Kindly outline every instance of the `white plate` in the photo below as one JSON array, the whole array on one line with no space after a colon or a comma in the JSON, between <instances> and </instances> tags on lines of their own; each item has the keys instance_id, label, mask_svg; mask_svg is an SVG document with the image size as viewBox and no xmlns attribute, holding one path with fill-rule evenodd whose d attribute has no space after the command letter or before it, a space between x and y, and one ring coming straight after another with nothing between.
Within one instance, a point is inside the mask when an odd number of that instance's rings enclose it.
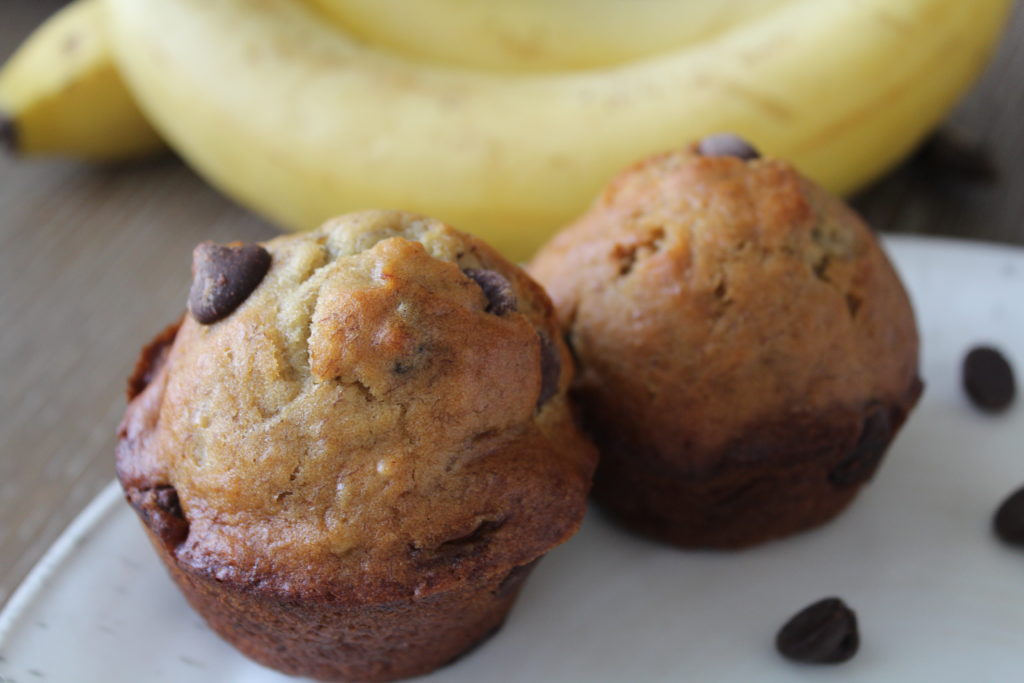
<instances>
[{"instance_id":1,"label":"white plate","mask_svg":"<svg viewBox=\"0 0 1024 683\"><path fill-rule=\"evenodd\" d=\"M1024 681L1024 552L1000 545L989 530L992 511L1024 479L1022 400L999 418L979 414L965 401L958 380L964 350L976 342L995 342L1024 372L1024 250L931 239L895 237L886 240L915 300L923 337L924 398L892 449L878 478L839 520L819 530L742 553L684 552L632 537L591 513L578 535L539 564L502 632L468 657L422 681L944 681ZM188 607L154 556L134 516L112 485L81 515L43 559L0 615L0 681L117 682L263 682L292 680L251 663L217 638ZM859 613L862 647L855 659L839 667L795 666L773 652L775 630L797 609L828 595L840 595Z\"/></svg>"}]
</instances>

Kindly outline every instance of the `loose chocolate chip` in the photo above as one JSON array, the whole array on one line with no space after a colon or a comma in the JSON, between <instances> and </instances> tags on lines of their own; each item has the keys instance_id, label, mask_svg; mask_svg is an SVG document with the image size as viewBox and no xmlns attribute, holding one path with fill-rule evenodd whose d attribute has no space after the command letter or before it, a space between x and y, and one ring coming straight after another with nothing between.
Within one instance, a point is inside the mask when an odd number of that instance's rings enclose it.
<instances>
[{"instance_id":1,"label":"loose chocolate chip","mask_svg":"<svg viewBox=\"0 0 1024 683\"><path fill-rule=\"evenodd\" d=\"M557 393L561 371L561 361L558 347L544 332L538 332L541 344L541 388L536 405L539 410L549 399Z\"/></svg>"},{"instance_id":2,"label":"loose chocolate chip","mask_svg":"<svg viewBox=\"0 0 1024 683\"><path fill-rule=\"evenodd\" d=\"M870 405L862 426L861 433L855 446L829 474L829 481L838 486L845 486L860 483L870 478L879 464L892 437L892 416L886 406L876 403Z\"/></svg>"},{"instance_id":3,"label":"loose chocolate chip","mask_svg":"<svg viewBox=\"0 0 1024 683\"><path fill-rule=\"evenodd\" d=\"M235 243L227 245L219 245L212 242L203 242L196 247L193 253L193 280L189 296L189 309L197 321L204 324L211 324L229 315L245 300L260 283L268 270L271 262L270 254L260 245Z\"/></svg>"},{"instance_id":4,"label":"loose chocolate chip","mask_svg":"<svg viewBox=\"0 0 1024 683\"><path fill-rule=\"evenodd\" d=\"M1024 547L1024 487L1009 495L999 507L993 519L994 530L999 538L1008 544L1017 546Z\"/></svg>"},{"instance_id":5,"label":"loose chocolate chip","mask_svg":"<svg viewBox=\"0 0 1024 683\"><path fill-rule=\"evenodd\" d=\"M962 377L964 389L977 407L988 412L999 412L1005 409L1013 402L1015 395L1015 381L1012 368L1007 360L997 349L985 346L973 348L964 359L962 370Z\"/></svg>"},{"instance_id":6,"label":"loose chocolate chip","mask_svg":"<svg viewBox=\"0 0 1024 683\"><path fill-rule=\"evenodd\" d=\"M743 138L731 133L718 133L707 136L698 142L697 149L698 153L703 156L712 157L732 156L745 160L756 159L760 157L759 151Z\"/></svg>"},{"instance_id":7,"label":"loose chocolate chip","mask_svg":"<svg viewBox=\"0 0 1024 683\"><path fill-rule=\"evenodd\" d=\"M164 544L167 548L172 549L181 544L188 536L189 524L184 516L176 490L172 485L161 485L152 488L134 489L129 492L129 501L145 523Z\"/></svg>"},{"instance_id":8,"label":"loose chocolate chip","mask_svg":"<svg viewBox=\"0 0 1024 683\"><path fill-rule=\"evenodd\" d=\"M464 273L475 282L483 291L489 302L486 311L499 316L516 310L517 304L517 299L510 283L504 276L495 271L487 269L465 269Z\"/></svg>"},{"instance_id":9,"label":"loose chocolate chip","mask_svg":"<svg viewBox=\"0 0 1024 683\"><path fill-rule=\"evenodd\" d=\"M797 613L780 629L776 639L776 648L786 658L797 661L811 663L839 663L847 661L855 655L859 646L859 637L856 615L841 599L833 597L816 602Z\"/></svg>"}]
</instances>

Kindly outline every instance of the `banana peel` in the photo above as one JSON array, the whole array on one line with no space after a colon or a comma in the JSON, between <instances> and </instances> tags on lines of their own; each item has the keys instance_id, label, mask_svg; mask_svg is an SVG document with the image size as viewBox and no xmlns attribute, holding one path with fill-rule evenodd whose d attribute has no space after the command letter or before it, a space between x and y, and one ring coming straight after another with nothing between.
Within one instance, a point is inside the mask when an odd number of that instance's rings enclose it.
<instances>
[{"instance_id":1,"label":"banana peel","mask_svg":"<svg viewBox=\"0 0 1024 683\"><path fill-rule=\"evenodd\" d=\"M338 213L382 206L425 213L481 235L513 258L524 259L555 230L581 212L608 179L632 161L718 131L733 131L750 140L768 155L783 157L834 192L850 193L893 166L940 121L985 65L1012 4L1007 0L902 0L786 0L692 3L652 0L647 10L621 14L625 4L602 0L574 10L581 0L525 0L500 9L483 2L469 12L463 0L426 0L401 14L391 0L77 0L42 27L0 72L0 105L9 115L4 134L21 154L59 153L104 161L153 153L166 139L201 175L234 199L290 229L307 229ZM503 31L518 39L493 49ZM552 33L572 37L552 42Z\"/></svg>"},{"instance_id":2,"label":"banana peel","mask_svg":"<svg viewBox=\"0 0 1024 683\"><path fill-rule=\"evenodd\" d=\"M110 51L102 5L98 0L76 0L53 15L21 46L0 71L0 143L19 156L58 154L96 162L123 160L150 155L164 148L164 143L139 109L121 78Z\"/></svg>"},{"instance_id":3,"label":"banana peel","mask_svg":"<svg viewBox=\"0 0 1024 683\"><path fill-rule=\"evenodd\" d=\"M481 236L513 258L525 258L557 228L580 212L612 174L636 159L724 129L743 135L768 155L784 157L834 192L850 192L889 168L918 143L945 114L985 64L1011 3L1001 0L962 3L957 0L804 0L787 4L700 41L656 56L605 68L518 74L427 62L368 45L338 28L308 3L291 0L107 0L117 61L144 111L176 149L211 182L236 199L292 229L313 227L334 214L376 206L428 213Z\"/></svg>"}]
</instances>

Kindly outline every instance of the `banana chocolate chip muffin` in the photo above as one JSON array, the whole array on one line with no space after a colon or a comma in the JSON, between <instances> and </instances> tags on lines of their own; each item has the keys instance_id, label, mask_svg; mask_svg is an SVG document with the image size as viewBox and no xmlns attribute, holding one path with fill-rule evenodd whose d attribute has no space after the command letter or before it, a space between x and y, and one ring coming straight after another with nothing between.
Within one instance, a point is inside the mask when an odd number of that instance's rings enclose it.
<instances>
[{"instance_id":1,"label":"banana chocolate chip muffin","mask_svg":"<svg viewBox=\"0 0 1024 683\"><path fill-rule=\"evenodd\" d=\"M365 212L337 218L314 232L277 238L261 246L201 244L195 251L189 313L144 350L129 385L130 402L119 433L117 475L159 554L186 597L216 631L250 657L285 672L328 680L380 681L421 674L449 662L500 626L533 562L577 531L583 514L597 453L573 423L567 396L572 367L548 298L536 283L482 242L428 218L397 212Z\"/></svg>"},{"instance_id":2,"label":"banana chocolate chip muffin","mask_svg":"<svg viewBox=\"0 0 1024 683\"><path fill-rule=\"evenodd\" d=\"M553 238L535 258L530 271L548 289L580 368L573 390L583 408L585 423L603 453L595 481L596 500L635 530L684 547L742 547L812 527L837 515L873 475L887 447L919 397L918 338L912 309L899 278L869 229L849 207L803 177L784 161L761 158L752 146L732 136L714 136L686 150L656 156L627 169L608 186L587 214Z\"/></svg>"}]
</instances>

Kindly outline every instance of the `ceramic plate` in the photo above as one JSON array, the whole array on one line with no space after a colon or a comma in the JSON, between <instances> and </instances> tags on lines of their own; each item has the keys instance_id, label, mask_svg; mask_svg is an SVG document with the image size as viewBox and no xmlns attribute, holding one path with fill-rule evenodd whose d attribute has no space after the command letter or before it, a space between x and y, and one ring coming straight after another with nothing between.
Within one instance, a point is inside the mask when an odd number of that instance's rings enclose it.
<instances>
[{"instance_id":1,"label":"ceramic plate","mask_svg":"<svg viewBox=\"0 0 1024 683\"><path fill-rule=\"evenodd\" d=\"M991 516L998 503L1024 480L1024 400L997 418L978 413L966 400L959 385L960 361L971 344L995 343L1024 374L1024 251L945 240L893 237L886 242L914 298L923 340L923 375L928 387L921 403L894 445L877 479L842 517L822 529L741 553L683 552L630 536L591 511L579 534L540 563L501 633L471 655L422 681L938 681L1005 682L1024 678L1024 552L1001 545L991 533ZM84 512L43 559L0 615L0 681L148 682L167 681L260 683L291 680L248 661L216 637L184 602L158 562L134 516L112 485ZM858 613L862 636L861 652L845 665L825 668L788 663L776 654L772 645L777 628L797 609L831 594L843 597Z\"/></svg>"}]
</instances>

